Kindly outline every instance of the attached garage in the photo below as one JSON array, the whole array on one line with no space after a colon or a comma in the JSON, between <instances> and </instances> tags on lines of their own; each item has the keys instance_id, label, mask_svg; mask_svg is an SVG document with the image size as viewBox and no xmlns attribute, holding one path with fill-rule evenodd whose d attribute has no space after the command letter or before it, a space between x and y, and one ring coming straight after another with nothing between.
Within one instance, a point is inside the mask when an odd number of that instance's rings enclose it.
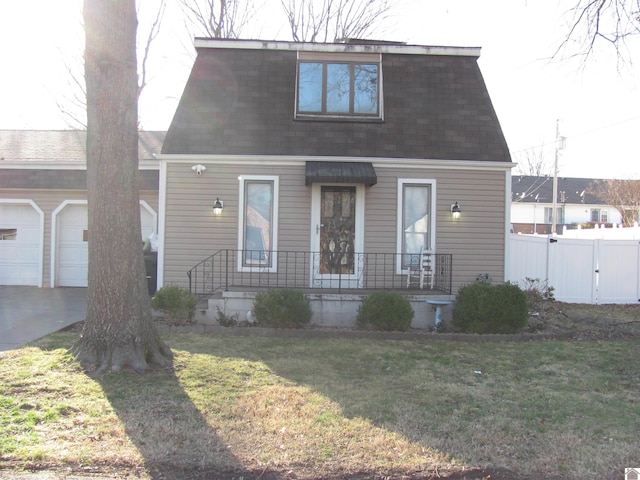
<instances>
[{"instance_id":1,"label":"attached garage","mask_svg":"<svg viewBox=\"0 0 640 480\"><path fill-rule=\"evenodd\" d=\"M53 287L86 287L88 283L88 213L86 201L65 201L53 212L54 238L55 251L52 257ZM142 240L148 238L150 234L156 232L157 214L146 202L141 201L140 207L142 234Z\"/></svg>"},{"instance_id":2,"label":"attached garage","mask_svg":"<svg viewBox=\"0 0 640 480\"><path fill-rule=\"evenodd\" d=\"M0 200L0 285L42 286L43 248L43 238L44 212L31 200Z\"/></svg>"},{"instance_id":3,"label":"attached garage","mask_svg":"<svg viewBox=\"0 0 640 480\"><path fill-rule=\"evenodd\" d=\"M75 286L87 286L88 272L88 238L86 150L87 139L86 130L0 130L0 285L26 285L42 287ZM143 237L156 232L158 203L159 165L154 156L160 152L165 132L140 131L139 135L138 154L138 174Z\"/></svg>"}]
</instances>

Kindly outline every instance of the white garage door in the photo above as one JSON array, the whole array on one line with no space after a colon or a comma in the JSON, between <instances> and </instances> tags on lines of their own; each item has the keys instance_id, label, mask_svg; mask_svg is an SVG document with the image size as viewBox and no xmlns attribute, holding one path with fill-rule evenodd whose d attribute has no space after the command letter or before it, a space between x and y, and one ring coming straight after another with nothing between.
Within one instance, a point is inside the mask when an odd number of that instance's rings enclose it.
<instances>
[{"instance_id":1,"label":"white garage door","mask_svg":"<svg viewBox=\"0 0 640 480\"><path fill-rule=\"evenodd\" d=\"M86 204L70 204L63 207L58 216L57 265L56 286L67 286L86 287L88 283L88 213ZM147 238L155 229L153 214L141 205L140 209L143 238Z\"/></svg>"},{"instance_id":2,"label":"white garage door","mask_svg":"<svg viewBox=\"0 0 640 480\"><path fill-rule=\"evenodd\" d=\"M58 246L57 253L57 286L67 286L86 287L88 275L88 219L87 206L83 204L77 205L71 204L64 207L60 212L58 216L57 242Z\"/></svg>"},{"instance_id":3,"label":"white garage door","mask_svg":"<svg viewBox=\"0 0 640 480\"><path fill-rule=\"evenodd\" d=\"M0 204L0 285L20 285L39 286L41 281L41 246L42 236L40 220L40 214L30 205Z\"/></svg>"}]
</instances>

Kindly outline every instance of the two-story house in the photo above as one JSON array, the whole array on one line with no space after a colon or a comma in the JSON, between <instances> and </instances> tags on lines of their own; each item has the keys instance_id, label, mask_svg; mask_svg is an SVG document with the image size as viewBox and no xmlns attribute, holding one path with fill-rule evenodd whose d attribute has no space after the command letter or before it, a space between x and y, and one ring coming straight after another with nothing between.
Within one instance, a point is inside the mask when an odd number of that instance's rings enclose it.
<instances>
[{"instance_id":1,"label":"two-story house","mask_svg":"<svg viewBox=\"0 0 640 480\"><path fill-rule=\"evenodd\" d=\"M196 39L197 57L158 158L160 162L159 248L158 261L159 286L171 284L190 286L194 293L249 291L267 287L295 287L320 292L355 292L376 289L407 289L406 274L421 253L431 254L434 291L449 295L484 272L497 281L504 279L512 164L509 151L477 62L480 48L415 46L396 43L350 41L338 44Z\"/></svg>"}]
</instances>

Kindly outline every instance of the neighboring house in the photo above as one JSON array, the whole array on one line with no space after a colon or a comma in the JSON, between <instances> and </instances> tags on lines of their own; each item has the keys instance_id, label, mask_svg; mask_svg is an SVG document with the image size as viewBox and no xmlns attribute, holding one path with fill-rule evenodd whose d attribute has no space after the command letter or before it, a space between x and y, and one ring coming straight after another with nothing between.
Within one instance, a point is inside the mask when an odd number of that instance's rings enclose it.
<instances>
[{"instance_id":1,"label":"neighboring house","mask_svg":"<svg viewBox=\"0 0 640 480\"><path fill-rule=\"evenodd\" d=\"M480 48L414 46L392 43L351 41L338 44L196 39L197 57L160 154L159 285L175 284L189 286L199 295L285 286L324 292L406 288L406 271L422 250L434 254L435 293L455 294L459 287L486 273L497 282L504 279L512 164L509 151L477 62ZM452 207L457 203L461 216L453 219ZM223 207L220 215L214 215L213 206Z\"/></svg>"},{"instance_id":2,"label":"neighboring house","mask_svg":"<svg viewBox=\"0 0 640 480\"><path fill-rule=\"evenodd\" d=\"M0 285L27 285L43 287L87 286L88 238L86 180L86 131L55 131L0 130ZM139 154L141 214L143 237L157 232L158 185L158 163L152 156L160 151L165 132L140 132Z\"/></svg>"},{"instance_id":3,"label":"neighboring house","mask_svg":"<svg viewBox=\"0 0 640 480\"><path fill-rule=\"evenodd\" d=\"M512 176L511 203L511 220L513 233L534 234L551 234L551 229L553 206L553 176ZM557 233L561 234L564 228L575 228L580 224L619 224L621 220L621 215L615 207L606 204L598 198L588 193L589 186L599 179L558 177L556 211Z\"/></svg>"}]
</instances>

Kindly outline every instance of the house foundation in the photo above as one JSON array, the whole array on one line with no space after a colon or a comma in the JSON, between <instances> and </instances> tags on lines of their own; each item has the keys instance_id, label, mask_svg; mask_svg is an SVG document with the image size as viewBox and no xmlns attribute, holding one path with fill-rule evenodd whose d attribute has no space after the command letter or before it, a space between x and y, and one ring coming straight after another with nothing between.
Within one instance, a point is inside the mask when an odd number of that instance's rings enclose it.
<instances>
[{"instance_id":1,"label":"house foundation","mask_svg":"<svg viewBox=\"0 0 640 480\"><path fill-rule=\"evenodd\" d=\"M311 293L306 295L310 301L313 314L310 324L321 327L355 328L359 306L368 294L322 293ZM223 292L221 296L208 299L207 308L197 310L196 319L199 323L217 325L218 309L228 318L236 316L239 322L254 321L250 312L252 308L257 292ZM454 302L455 296L451 295L429 295L414 294L405 296L409 301L414 312L411 328L432 330L436 322L436 308L427 302L437 300L445 302ZM441 308L441 320L445 325L450 324L452 316L452 306Z\"/></svg>"}]
</instances>

